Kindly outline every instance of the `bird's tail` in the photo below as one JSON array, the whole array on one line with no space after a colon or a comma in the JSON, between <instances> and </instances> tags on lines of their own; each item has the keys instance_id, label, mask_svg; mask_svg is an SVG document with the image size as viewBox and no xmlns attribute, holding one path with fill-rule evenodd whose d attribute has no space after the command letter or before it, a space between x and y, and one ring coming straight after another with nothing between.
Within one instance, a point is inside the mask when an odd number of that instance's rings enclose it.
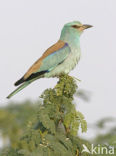
<instances>
[{"instance_id":1,"label":"bird's tail","mask_svg":"<svg viewBox=\"0 0 116 156\"><path fill-rule=\"evenodd\" d=\"M31 83L39 78L40 78L42 77L37 77L28 81L26 81L16 89L10 94L6 97L9 99L20 91L26 87Z\"/></svg>"},{"instance_id":2,"label":"bird's tail","mask_svg":"<svg viewBox=\"0 0 116 156\"><path fill-rule=\"evenodd\" d=\"M25 82L20 86L16 89L10 94L6 97L9 99L10 98L16 94L23 89L28 86L31 82L27 81L28 82Z\"/></svg>"}]
</instances>

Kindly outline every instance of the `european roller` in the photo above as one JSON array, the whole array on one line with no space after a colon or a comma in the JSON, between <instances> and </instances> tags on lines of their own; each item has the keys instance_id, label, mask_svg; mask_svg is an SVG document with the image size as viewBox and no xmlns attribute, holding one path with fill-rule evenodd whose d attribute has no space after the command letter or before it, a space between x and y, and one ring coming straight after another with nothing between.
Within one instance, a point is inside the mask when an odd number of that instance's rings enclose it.
<instances>
[{"instance_id":1,"label":"european roller","mask_svg":"<svg viewBox=\"0 0 116 156\"><path fill-rule=\"evenodd\" d=\"M62 29L60 38L56 43L46 50L43 54L28 70L24 75L22 78L17 81L16 81L14 85L16 86L20 85L17 89L12 92L7 98L10 98L17 93L26 87L34 81L40 78L42 78L47 77L45 78L53 77L57 77L63 73L67 74L75 67L78 62L80 58L80 52L81 54L80 45L80 37L84 30L93 26L85 24L84 25L82 24L78 21L74 21L64 25L63 29Z\"/></svg>"}]
</instances>

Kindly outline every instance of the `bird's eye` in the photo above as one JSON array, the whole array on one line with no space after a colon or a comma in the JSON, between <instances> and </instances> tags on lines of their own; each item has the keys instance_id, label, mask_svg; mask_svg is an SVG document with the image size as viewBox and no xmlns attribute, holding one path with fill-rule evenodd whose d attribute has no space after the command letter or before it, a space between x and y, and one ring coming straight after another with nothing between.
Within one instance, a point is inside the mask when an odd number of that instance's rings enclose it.
<instances>
[{"instance_id":1,"label":"bird's eye","mask_svg":"<svg viewBox=\"0 0 116 156\"><path fill-rule=\"evenodd\" d=\"M72 27L77 29L81 27L77 25L72 25Z\"/></svg>"}]
</instances>

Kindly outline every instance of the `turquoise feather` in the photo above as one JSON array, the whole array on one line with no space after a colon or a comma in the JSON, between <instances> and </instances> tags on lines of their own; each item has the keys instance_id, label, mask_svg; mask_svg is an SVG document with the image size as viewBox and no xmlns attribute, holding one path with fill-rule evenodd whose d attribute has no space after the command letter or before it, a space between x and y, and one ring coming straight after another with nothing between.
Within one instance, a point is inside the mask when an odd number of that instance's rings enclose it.
<instances>
[{"instance_id":1,"label":"turquoise feather","mask_svg":"<svg viewBox=\"0 0 116 156\"><path fill-rule=\"evenodd\" d=\"M45 71L50 71L54 69L55 69L55 67L65 60L69 55L69 54L71 51L70 46L69 48L68 44L65 44L64 47L57 51L56 51L53 53L49 55L44 59L43 60L42 64L39 70L38 71L38 72Z\"/></svg>"},{"instance_id":2,"label":"turquoise feather","mask_svg":"<svg viewBox=\"0 0 116 156\"><path fill-rule=\"evenodd\" d=\"M75 22L72 22L65 24L62 30L59 42L58 42L53 46L48 49L48 51L46 51L45 55L40 58L29 70L22 78L15 83L15 85L20 85L18 84L24 83L21 85L14 91L10 94L9 94L7 98L10 98L26 87L31 83L36 80L42 77L51 77L58 76L62 73L66 73L67 74L75 67L78 62L80 58L81 53L80 46L80 37L84 30L93 26L89 25L83 25L79 22L77 21L73 21ZM52 51L53 48L57 50ZM55 47L56 45L56 48Z\"/></svg>"}]
</instances>

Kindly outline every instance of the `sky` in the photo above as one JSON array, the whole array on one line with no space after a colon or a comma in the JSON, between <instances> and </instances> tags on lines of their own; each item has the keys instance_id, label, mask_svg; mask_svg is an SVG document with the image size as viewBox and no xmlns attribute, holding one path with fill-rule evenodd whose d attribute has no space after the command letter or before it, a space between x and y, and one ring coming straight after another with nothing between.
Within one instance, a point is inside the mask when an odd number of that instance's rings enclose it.
<instances>
[{"instance_id":1,"label":"sky","mask_svg":"<svg viewBox=\"0 0 116 156\"><path fill-rule=\"evenodd\" d=\"M0 3L0 73L0 107L8 103L8 102L17 101L22 101L26 99L30 99L36 101L43 91L48 88L54 87L58 80L59 79L53 78L45 79L41 79L35 82L12 98L11 100L7 100L6 97L9 93L15 89L14 82L20 78L27 70L42 54L45 50L53 44L59 39L61 30L64 24L68 22L75 21L80 21L84 24L90 24L94 26L93 28L87 30L82 34L81 39L81 58L79 63L74 70L69 74L82 80L78 83L79 89L83 89L88 91L91 93L90 97L91 99L89 103L85 103L80 99L76 98L77 110L81 111L84 115L88 123L92 123L99 119L103 117L109 116L116 117L116 94L115 96L116 88L116 45L115 41L116 29L116 0L68 0L48 0L50 1L42 0L19 0L1 0Z\"/></svg>"}]
</instances>

